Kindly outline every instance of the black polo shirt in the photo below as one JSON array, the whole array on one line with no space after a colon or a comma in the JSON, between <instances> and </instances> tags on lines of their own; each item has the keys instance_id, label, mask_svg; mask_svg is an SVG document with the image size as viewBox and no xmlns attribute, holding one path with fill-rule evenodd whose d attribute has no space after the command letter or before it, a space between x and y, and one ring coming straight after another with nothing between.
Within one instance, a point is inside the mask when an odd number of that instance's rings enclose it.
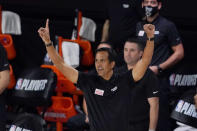
<instances>
[{"instance_id":1,"label":"black polo shirt","mask_svg":"<svg viewBox=\"0 0 197 131\"><path fill-rule=\"evenodd\" d=\"M149 69L148 69L143 78L143 79L136 83L135 84L134 89L133 87L131 93L130 91L131 99L131 105L134 105L131 107L132 113L131 111L130 121L133 122L139 122L145 120L149 120L150 106L148 102L148 98L155 97L159 97L159 89L157 76Z\"/></svg>"},{"instance_id":2,"label":"black polo shirt","mask_svg":"<svg viewBox=\"0 0 197 131\"><path fill-rule=\"evenodd\" d=\"M177 45L181 43L181 39L175 25L172 22L161 16L158 16L151 24L155 25L155 44L154 53L152 59L151 65L158 65L161 63L162 63L167 60L172 53L172 51L171 47ZM146 33L144 32L143 25L146 23L144 22L139 22L137 25L136 32L139 39L140 40L145 44L145 43L147 39Z\"/></svg>"},{"instance_id":3,"label":"black polo shirt","mask_svg":"<svg viewBox=\"0 0 197 131\"><path fill-rule=\"evenodd\" d=\"M149 69L148 68L143 78L139 81L134 84L133 89L132 87L129 93L130 93L130 124L135 123L136 125L137 121L139 125L141 121L142 122L145 121L149 124L149 113L150 106L148 102L148 98L155 97L159 97L159 89L157 76ZM116 70L115 72L117 73L121 73L127 71L129 71L128 70L127 66L122 66L122 67Z\"/></svg>"},{"instance_id":4,"label":"black polo shirt","mask_svg":"<svg viewBox=\"0 0 197 131\"><path fill-rule=\"evenodd\" d=\"M138 7L139 3L138 0L108 0L108 19L110 20L109 35L109 40L113 45L116 48L120 48L122 51L124 43L129 37L134 36L135 36L136 32L136 25L140 18L136 7Z\"/></svg>"},{"instance_id":5,"label":"black polo shirt","mask_svg":"<svg viewBox=\"0 0 197 131\"><path fill-rule=\"evenodd\" d=\"M86 100L88 112L90 123L90 127L91 131L127 131L128 129L128 118L129 114L128 110L129 102L129 91L133 85L134 82L131 71L127 71L126 73L119 75L115 75L114 73L110 80L105 80L101 77L96 74L90 73L85 73L79 72L79 75L77 85L84 93L85 98Z\"/></svg>"}]
</instances>

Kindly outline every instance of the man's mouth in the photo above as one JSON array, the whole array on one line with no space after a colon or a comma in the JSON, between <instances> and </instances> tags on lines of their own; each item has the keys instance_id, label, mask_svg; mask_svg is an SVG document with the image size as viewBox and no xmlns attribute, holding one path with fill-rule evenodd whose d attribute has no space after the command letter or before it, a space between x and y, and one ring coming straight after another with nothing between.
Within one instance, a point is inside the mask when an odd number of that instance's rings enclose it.
<instances>
[{"instance_id":1,"label":"man's mouth","mask_svg":"<svg viewBox=\"0 0 197 131\"><path fill-rule=\"evenodd\" d=\"M103 71L103 68L97 68L98 73L99 72Z\"/></svg>"}]
</instances>

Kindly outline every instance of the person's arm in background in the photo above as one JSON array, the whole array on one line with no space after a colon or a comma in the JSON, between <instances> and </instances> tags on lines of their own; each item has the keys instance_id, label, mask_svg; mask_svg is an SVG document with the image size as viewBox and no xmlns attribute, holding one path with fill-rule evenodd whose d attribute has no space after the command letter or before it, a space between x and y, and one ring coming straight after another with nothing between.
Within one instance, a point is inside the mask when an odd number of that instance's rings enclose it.
<instances>
[{"instance_id":1,"label":"person's arm in background","mask_svg":"<svg viewBox=\"0 0 197 131\"><path fill-rule=\"evenodd\" d=\"M108 19L106 19L104 25L103 26L102 35L101 42L108 41L109 31L110 20Z\"/></svg>"},{"instance_id":2,"label":"person's arm in background","mask_svg":"<svg viewBox=\"0 0 197 131\"><path fill-rule=\"evenodd\" d=\"M10 81L10 77L9 70L2 70L4 71L0 71L0 96L2 94L4 90L8 87Z\"/></svg>"},{"instance_id":3,"label":"person's arm in background","mask_svg":"<svg viewBox=\"0 0 197 131\"><path fill-rule=\"evenodd\" d=\"M89 123L88 113L87 108L87 106L85 98L83 98L83 109L85 113L86 117L85 122L88 123Z\"/></svg>"},{"instance_id":4,"label":"person's arm in background","mask_svg":"<svg viewBox=\"0 0 197 131\"><path fill-rule=\"evenodd\" d=\"M152 59L154 48L154 40L147 40L147 41L144 51L142 58L143 59L140 59L134 67L132 71L132 73L134 81L139 81L144 75ZM147 38L154 38L155 26L151 24L145 24L144 27L144 31L146 32L147 36Z\"/></svg>"},{"instance_id":5,"label":"person's arm in background","mask_svg":"<svg viewBox=\"0 0 197 131\"><path fill-rule=\"evenodd\" d=\"M151 130L155 131L157 126L158 117L159 109L159 98L157 97L150 97L152 98L148 98L148 102L150 106L150 111L149 116L150 114L149 126L149 130Z\"/></svg>"},{"instance_id":6,"label":"person's arm in background","mask_svg":"<svg viewBox=\"0 0 197 131\"><path fill-rule=\"evenodd\" d=\"M177 63L181 60L183 59L184 55L184 51L183 44L181 43L177 45L172 47L173 53L166 61L160 64L160 67L165 70L166 69L171 67Z\"/></svg>"},{"instance_id":7,"label":"person's arm in background","mask_svg":"<svg viewBox=\"0 0 197 131\"><path fill-rule=\"evenodd\" d=\"M58 69L62 72L64 76L68 78L71 82L76 83L77 83L78 77L78 71L72 67L70 66L66 63L64 61L59 55L56 50L51 43L52 43L50 39L49 26L49 21L47 18L46 25L45 27L41 27L38 31L39 34L45 44L47 52L52 61Z\"/></svg>"},{"instance_id":8,"label":"person's arm in background","mask_svg":"<svg viewBox=\"0 0 197 131\"><path fill-rule=\"evenodd\" d=\"M194 103L197 111L197 93L194 97Z\"/></svg>"},{"instance_id":9,"label":"person's arm in background","mask_svg":"<svg viewBox=\"0 0 197 131\"><path fill-rule=\"evenodd\" d=\"M161 63L158 65L151 66L150 69L156 74L158 74L158 66L163 70L165 70L169 68L170 68L176 64L181 60L183 59L184 55L184 48L180 37L177 29L174 23L172 23L167 26L169 27L166 27L168 31L166 35L168 39L169 43L165 43L168 44L171 48L173 53L171 55L167 60L162 63Z\"/></svg>"},{"instance_id":10,"label":"person's arm in background","mask_svg":"<svg viewBox=\"0 0 197 131\"><path fill-rule=\"evenodd\" d=\"M184 51L183 44L181 43L177 45L171 47L173 51L173 54L165 61L159 65L162 70L163 70L167 69L171 67L177 63L181 60L183 59L184 55ZM158 67L156 66L150 66L150 69L156 74L158 74Z\"/></svg>"},{"instance_id":11,"label":"person's arm in background","mask_svg":"<svg viewBox=\"0 0 197 131\"><path fill-rule=\"evenodd\" d=\"M148 72L145 80L146 83L144 84L146 92L147 99L149 104L149 130L156 131L157 124L158 120L159 108L159 82L157 77L150 69L150 72Z\"/></svg>"}]
</instances>

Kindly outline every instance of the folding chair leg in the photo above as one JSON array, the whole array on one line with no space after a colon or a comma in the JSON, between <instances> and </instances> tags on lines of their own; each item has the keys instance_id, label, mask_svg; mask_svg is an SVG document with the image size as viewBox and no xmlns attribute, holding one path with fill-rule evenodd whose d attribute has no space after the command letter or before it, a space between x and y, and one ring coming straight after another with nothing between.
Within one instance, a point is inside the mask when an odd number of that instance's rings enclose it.
<instances>
[{"instance_id":1,"label":"folding chair leg","mask_svg":"<svg viewBox=\"0 0 197 131\"><path fill-rule=\"evenodd\" d=\"M60 122L56 122L56 131L63 131L63 124Z\"/></svg>"}]
</instances>

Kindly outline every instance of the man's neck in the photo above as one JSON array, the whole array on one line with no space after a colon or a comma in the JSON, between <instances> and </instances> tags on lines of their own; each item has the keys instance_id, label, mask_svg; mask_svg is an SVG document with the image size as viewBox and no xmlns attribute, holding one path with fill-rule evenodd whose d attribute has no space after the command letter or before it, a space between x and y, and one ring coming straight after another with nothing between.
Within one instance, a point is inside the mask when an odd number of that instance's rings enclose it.
<instances>
[{"instance_id":1,"label":"man's neck","mask_svg":"<svg viewBox=\"0 0 197 131\"><path fill-rule=\"evenodd\" d=\"M129 70L133 69L134 65L131 65L127 64L127 69Z\"/></svg>"},{"instance_id":2,"label":"man's neck","mask_svg":"<svg viewBox=\"0 0 197 131\"><path fill-rule=\"evenodd\" d=\"M152 23L159 15L159 13L155 14L154 16L150 17L146 17L147 21L150 23Z\"/></svg>"},{"instance_id":3,"label":"man's neck","mask_svg":"<svg viewBox=\"0 0 197 131\"><path fill-rule=\"evenodd\" d=\"M110 71L107 75L103 76L103 79L107 80L111 80L109 79L111 78L113 74L113 70L111 71Z\"/></svg>"}]
</instances>

